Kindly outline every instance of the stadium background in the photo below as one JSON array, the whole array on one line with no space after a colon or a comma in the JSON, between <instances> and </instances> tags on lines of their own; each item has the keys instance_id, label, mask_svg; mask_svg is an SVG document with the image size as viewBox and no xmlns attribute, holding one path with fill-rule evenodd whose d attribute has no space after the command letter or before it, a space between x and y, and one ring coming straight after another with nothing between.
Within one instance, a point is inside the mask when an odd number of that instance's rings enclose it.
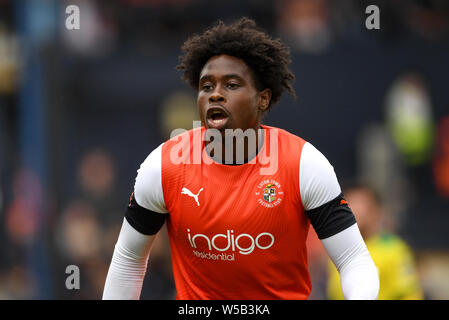
<instances>
[{"instance_id":1,"label":"stadium background","mask_svg":"<svg viewBox=\"0 0 449 320\"><path fill-rule=\"evenodd\" d=\"M297 101L286 95L264 120L266 124L281 127L310 141L324 153L333 165L341 183L362 179L375 187L385 200L392 228L414 249L421 284L427 299L449 299L449 3L443 0L399 0L391 1L321 0L217 1L195 0L118 0L112 1L0 0L0 299L99 299L137 169L149 152L167 138L173 128L191 128L196 115L195 92L180 80L180 73L175 70L183 41L191 34L200 32L218 19L229 21L246 15L274 36L279 37L291 47ZM153 250L142 294L142 299L173 299L174 291L167 238L163 230ZM80 30L65 29L65 9L70 3L80 7ZM69 290L65 287L66 267L73 264L81 268L80 290ZM367 30L365 9L370 3L380 7L380 30ZM311 271L315 285L311 298L324 299L319 272ZM311 247L311 262L323 253Z\"/></svg>"}]
</instances>

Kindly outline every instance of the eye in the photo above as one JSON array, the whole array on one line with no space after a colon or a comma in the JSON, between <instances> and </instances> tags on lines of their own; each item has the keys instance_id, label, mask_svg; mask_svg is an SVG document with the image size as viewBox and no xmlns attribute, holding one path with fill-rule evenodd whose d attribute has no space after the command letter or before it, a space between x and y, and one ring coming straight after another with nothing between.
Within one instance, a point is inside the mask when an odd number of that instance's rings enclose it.
<instances>
[{"instance_id":1,"label":"eye","mask_svg":"<svg viewBox=\"0 0 449 320\"><path fill-rule=\"evenodd\" d=\"M227 85L228 88L232 89L236 89L241 86L239 85L241 84L239 84L235 82L229 82Z\"/></svg>"},{"instance_id":2,"label":"eye","mask_svg":"<svg viewBox=\"0 0 449 320\"><path fill-rule=\"evenodd\" d=\"M201 90L205 91L209 91L213 89L213 85L209 83L205 83L201 85Z\"/></svg>"}]
</instances>

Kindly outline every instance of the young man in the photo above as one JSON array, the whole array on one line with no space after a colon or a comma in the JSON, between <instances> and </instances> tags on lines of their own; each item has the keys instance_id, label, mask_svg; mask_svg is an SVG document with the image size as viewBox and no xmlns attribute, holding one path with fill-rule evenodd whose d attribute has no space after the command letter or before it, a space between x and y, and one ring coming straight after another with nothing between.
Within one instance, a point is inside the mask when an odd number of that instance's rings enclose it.
<instances>
[{"instance_id":1,"label":"young man","mask_svg":"<svg viewBox=\"0 0 449 320\"><path fill-rule=\"evenodd\" d=\"M153 240L161 226L166 222L170 241L173 269L178 299L307 299L311 290L307 261L306 239L310 224L314 227L341 275L343 291L347 299L376 299L378 292L378 279L376 269L361 236L354 217L343 197L333 168L324 156L308 142L281 129L261 125L262 116L274 103L278 102L284 89L295 95L291 83L294 77L288 68L290 57L288 49L278 40L274 40L258 29L252 20L244 18L228 26L222 23L186 41L182 49L185 53L178 68L183 71L183 78L198 90L198 105L202 126L179 135L167 141L154 150L140 166L134 188L112 259L102 299L139 299L140 293Z\"/></svg>"}]
</instances>

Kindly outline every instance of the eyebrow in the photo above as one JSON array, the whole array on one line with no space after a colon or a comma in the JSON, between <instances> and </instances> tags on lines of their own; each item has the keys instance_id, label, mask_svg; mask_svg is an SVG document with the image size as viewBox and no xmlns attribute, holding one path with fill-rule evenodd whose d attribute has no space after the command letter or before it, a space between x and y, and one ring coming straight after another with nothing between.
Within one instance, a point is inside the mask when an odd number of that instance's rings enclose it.
<instances>
[{"instance_id":1,"label":"eyebrow","mask_svg":"<svg viewBox=\"0 0 449 320\"><path fill-rule=\"evenodd\" d=\"M235 78L243 81L244 80L240 75L236 74L227 74L221 77L226 79ZM213 77L212 75L206 74L207 75L203 75L199 80L199 82L200 82L212 79Z\"/></svg>"}]
</instances>

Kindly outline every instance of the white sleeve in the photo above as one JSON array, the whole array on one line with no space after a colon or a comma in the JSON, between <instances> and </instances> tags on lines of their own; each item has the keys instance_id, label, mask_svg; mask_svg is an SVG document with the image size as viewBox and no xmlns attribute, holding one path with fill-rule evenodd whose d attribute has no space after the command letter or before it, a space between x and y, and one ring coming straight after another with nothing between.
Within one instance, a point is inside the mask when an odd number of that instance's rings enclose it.
<instances>
[{"instance_id":1,"label":"white sleeve","mask_svg":"<svg viewBox=\"0 0 449 320\"><path fill-rule=\"evenodd\" d=\"M340 274L341 285L344 297L348 300L374 300L378 298L379 284L379 279L377 269L372 259L360 233L358 226L355 224L336 234L321 241L327 252Z\"/></svg>"},{"instance_id":2,"label":"white sleeve","mask_svg":"<svg viewBox=\"0 0 449 320\"><path fill-rule=\"evenodd\" d=\"M137 231L124 219L118 240L115 247L111 263L108 272L103 293L103 300L139 300L142 287L147 267L148 258L155 236L149 236L141 234Z\"/></svg>"},{"instance_id":3,"label":"white sleeve","mask_svg":"<svg viewBox=\"0 0 449 320\"><path fill-rule=\"evenodd\" d=\"M305 211L314 209L336 198L341 193L341 189L336 176L334 169L325 156L310 143L306 142L303 147L300 162L300 174L299 179L301 199Z\"/></svg>"},{"instance_id":4,"label":"white sleeve","mask_svg":"<svg viewBox=\"0 0 449 320\"><path fill-rule=\"evenodd\" d=\"M140 206L157 213L168 213L165 204L162 185L161 172L162 150L163 143L160 146L150 153L150 154L141 165L137 172L138 172L134 187L134 196L136 201Z\"/></svg>"}]
</instances>

